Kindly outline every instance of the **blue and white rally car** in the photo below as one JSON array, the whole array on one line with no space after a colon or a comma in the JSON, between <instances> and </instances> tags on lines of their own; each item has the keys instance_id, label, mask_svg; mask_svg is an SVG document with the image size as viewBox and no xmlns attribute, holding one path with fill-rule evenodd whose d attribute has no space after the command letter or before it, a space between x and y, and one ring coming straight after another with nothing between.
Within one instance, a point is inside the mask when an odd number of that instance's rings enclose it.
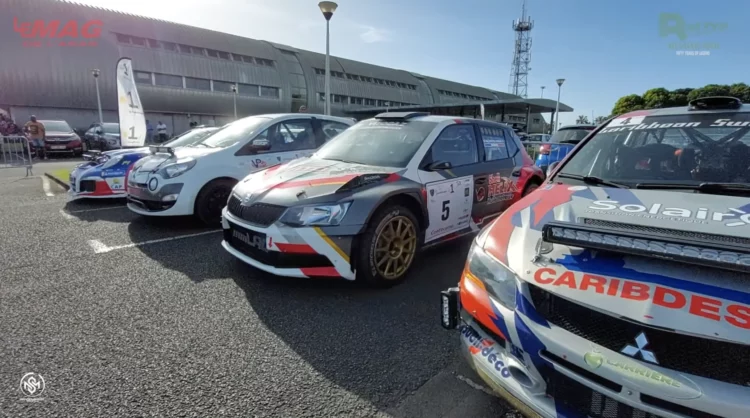
<instances>
[{"instance_id":1,"label":"blue and white rally car","mask_svg":"<svg viewBox=\"0 0 750 418\"><path fill-rule=\"evenodd\" d=\"M70 199L89 198L125 198L127 188L125 178L135 162L150 154L149 146L139 148L121 149L103 152L90 151L84 158L89 160L77 166L70 174L70 186L69 195ZM203 127L188 131L165 144L171 147L177 147L186 146L200 142L219 129L214 127Z\"/></svg>"}]
</instances>

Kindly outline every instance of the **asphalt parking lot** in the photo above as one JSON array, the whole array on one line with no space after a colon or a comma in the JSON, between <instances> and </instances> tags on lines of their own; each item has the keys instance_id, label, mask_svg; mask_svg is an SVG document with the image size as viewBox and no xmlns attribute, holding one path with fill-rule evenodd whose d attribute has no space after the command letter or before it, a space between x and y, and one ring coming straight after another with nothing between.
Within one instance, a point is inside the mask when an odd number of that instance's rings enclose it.
<instances>
[{"instance_id":1,"label":"asphalt parking lot","mask_svg":"<svg viewBox=\"0 0 750 418\"><path fill-rule=\"evenodd\" d=\"M340 282L285 279L266 275L232 258L220 247L221 232L203 227L188 219L148 220L129 212L122 201L68 202L63 189L42 177L44 163L36 165L33 177L24 178L22 170L0 170L0 376L0 416L125 416L382 417L520 417L490 393L459 358L457 333L444 331L439 324L439 291L456 283L470 242L465 241L425 253L406 284L387 290L371 290ZM22 376L30 372L42 374L46 387L39 401L24 400L18 385Z\"/></svg>"}]
</instances>

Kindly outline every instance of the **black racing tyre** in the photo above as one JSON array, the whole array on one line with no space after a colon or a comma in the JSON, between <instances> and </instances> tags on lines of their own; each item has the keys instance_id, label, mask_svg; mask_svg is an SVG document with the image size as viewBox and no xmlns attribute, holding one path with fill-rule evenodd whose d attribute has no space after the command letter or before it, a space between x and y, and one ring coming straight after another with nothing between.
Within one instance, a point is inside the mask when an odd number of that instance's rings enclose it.
<instances>
[{"instance_id":1,"label":"black racing tyre","mask_svg":"<svg viewBox=\"0 0 750 418\"><path fill-rule=\"evenodd\" d=\"M202 188L197 197L195 203L194 214L200 221L208 225L216 225L220 222L222 210L226 205L232 190L237 182L233 180L225 179L218 179L210 182Z\"/></svg>"},{"instance_id":2,"label":"black racing tyre","mask_svg":"<svg viewBox=\"0 0 750 418\"><path fill-rule=\"evenodd\" d=\"M370 286L384 288L393 286L402 282L415 262L422 244L422 235L417 218L408 208L398 204L389 204L378 210L376 214L372 217L366 230L360 240L361 247L357 256L357 279Z\"/></svg>"},{"instance_id":3,"label":"black racing tyre","mask_svg":"<svg viewBox=\"0 0 750 418\"><path fill-rule=\"evenodd\" d=\"M540 185L537 181L533 180L529 180L529 181L525 188L523 192L522 197L524 197L531 193L540 187Z\"/></svg>"}]
</instances>

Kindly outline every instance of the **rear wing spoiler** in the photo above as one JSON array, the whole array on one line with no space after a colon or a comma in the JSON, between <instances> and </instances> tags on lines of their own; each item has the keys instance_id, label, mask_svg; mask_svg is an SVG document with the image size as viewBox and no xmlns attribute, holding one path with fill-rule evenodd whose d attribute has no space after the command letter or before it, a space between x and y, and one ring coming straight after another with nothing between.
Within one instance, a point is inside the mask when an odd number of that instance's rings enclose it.
<instances>
[{"instance_id":1,"label":"rear wing spoiler","mask_svg":"<svg viewBox=\"0 0 750 418\"><path fill-rule=\"evenodd\" d=\"M172 155L174 155L174 149L170 147L156 146L150 146L149 149L152 155L153 154L162 153L166 153Z\"/></svg>"}]
</instances>

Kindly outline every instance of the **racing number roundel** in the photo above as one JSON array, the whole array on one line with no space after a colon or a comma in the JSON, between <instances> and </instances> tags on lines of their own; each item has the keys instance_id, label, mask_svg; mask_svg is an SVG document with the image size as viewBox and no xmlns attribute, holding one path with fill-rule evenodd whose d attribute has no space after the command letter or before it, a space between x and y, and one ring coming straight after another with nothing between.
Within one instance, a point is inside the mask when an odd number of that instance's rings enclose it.
<instances>
[{"instance_id":1,"label":"racing number roundel","mask_svg":"<svg viewBox=\"0 0 750 418\"><path fill-rule=\"evenodd\" d=\"M469 227L471 220L471 213L474 196L473 176L466 176L458 178L429 183L425 185L428 192L427 205L429 220L429 226L426 232L425 242L429 242Z\"/></svg>"}]
</instances>

